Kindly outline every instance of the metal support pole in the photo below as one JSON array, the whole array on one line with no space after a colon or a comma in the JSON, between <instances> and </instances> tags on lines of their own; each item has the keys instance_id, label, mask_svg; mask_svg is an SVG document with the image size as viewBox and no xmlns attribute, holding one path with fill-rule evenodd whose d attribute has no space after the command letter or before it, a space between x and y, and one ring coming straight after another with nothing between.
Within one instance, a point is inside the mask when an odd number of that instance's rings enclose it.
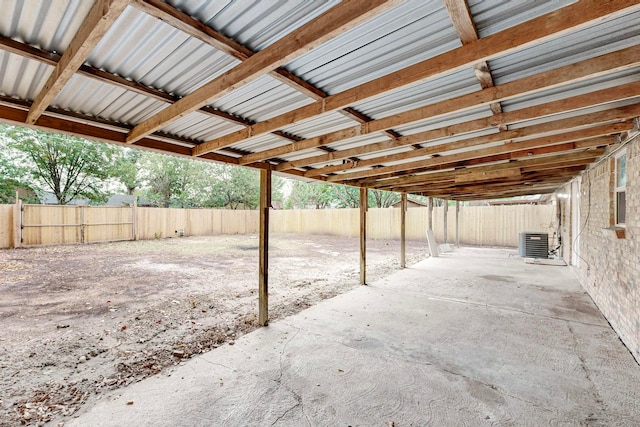
<instances>
[{"instance_id":1,"label":"metal support pole","mask_svg":"<svg viewBox=\"0 0 640 427\"><path fill-rule=\"evenodd\" d=\"M269 211L271 207L271 170L260 170L260 218L259 251L259 325L264 326L268 325L268 247L269 229Z\"/></svg>"},{"instance_id":2,"label":"metal support pole","mask_svg":"<svg viewBox=\"0 0 640 427\"><path fill-rule=\"evenodd\" d=\"M406 223L407 201L407 194L402 192L401 197L401 222L400 226L401 254L401 268L406 268Z\"/></svg>"},{"instance_id":3,"label":"metal support pole","mask_svg":"<svg viewBox=\"0 0 640 427\"><path fill-rule=\"evenodd\" d=\"M428 230L433 230L433 198L431 197L429 197L428 202Z\"/></svg>"},{"instance_id":4,"label":"metal support pole","mask_svg":"<svg viewBox=\"0 0 640 427\"><path fill-rule=\"evenodd\" d=\"M368 204L368 190L365 188L360 188L360 282L362 285L366 285L366 216Z\"/></svg>"}]
</instances>

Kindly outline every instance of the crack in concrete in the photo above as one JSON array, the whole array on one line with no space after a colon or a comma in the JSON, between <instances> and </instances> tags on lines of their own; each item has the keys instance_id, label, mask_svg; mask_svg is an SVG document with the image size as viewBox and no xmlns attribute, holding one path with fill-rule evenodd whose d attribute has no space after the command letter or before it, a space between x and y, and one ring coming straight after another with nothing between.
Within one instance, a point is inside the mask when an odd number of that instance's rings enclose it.
<instances>
[{"instance_id":1,"label":"crack in concrete","mask_svg":"<svg viewBox=\"0 0 640 427\"><path fill-rule=\"evenodd\" d=\"M289 340L286 341L281 350L279 356L279 373L278 378L272 381L277 383L279 387L281 387L290 392L296 401L296 404L289 408L280 415L271 425L272 426L282 419L290 412L294 410L299 407L306 420L308 425L313 426L304 410L304 406L302 397L295 391L293 389L282 382L283 372L284 371L283 364L283 357L287 347L291 341L293 341L296 337L303 329L295 327L292 328L296 330Z\"/></svg>"},{"instance_id":2,"label":"crack in concrete","mask_svg":"<svg viewBox=\"0 0 640 427\"><path fill-rule=\"evenodd\" d=\"M591 373L587 367L586 361L579 350L579 344L576 336L571 324L567 321L567 326L572 338L573 343L573 347L580 362L580 367L584 374L586 379L589 384L589 389L598 407L599 412L603 413L606 412L606 405L604 401L600 395L594 382L591 377ZM589 414L585 421L593 421L592 417L595 414Z\"/></svg>"},{"instance_id":3,"label":"crack in concrete","mask_svg":"<svg viewBox=\"0 0 640 427\"><path fill-rule=\"evenodd\" d=\"M489 388L499 393L504 396L526 403L534 407L541 409L550 413L554 413L554 411L550 409L540 405L536 403L514 395L510 394L505 390L493 384L485 382L475 378L470 377L464 374L456 372L434 364L433 366L437 369L455 376L459 376L475 383L477 383L487 388Z\"/></svg>"},{"instance_id":4,"label":"crack in concrete","mask_svg":"<svg viewBox=\"0 0 640 427\"><path fill-rule=\"evenodd\" d=\"M443 301L489 308L505 311L515 312L532 316L575 323L590 326L603 328L607 328L610 326L603 324L596 324L572 319L568 319L559 317L546 315L538 313L531 312L509 307L502 307L485 303L481 303L472 301L468 301L451 298L430 296L426 298L433 300Z\"/></svg>"}]
</instances>

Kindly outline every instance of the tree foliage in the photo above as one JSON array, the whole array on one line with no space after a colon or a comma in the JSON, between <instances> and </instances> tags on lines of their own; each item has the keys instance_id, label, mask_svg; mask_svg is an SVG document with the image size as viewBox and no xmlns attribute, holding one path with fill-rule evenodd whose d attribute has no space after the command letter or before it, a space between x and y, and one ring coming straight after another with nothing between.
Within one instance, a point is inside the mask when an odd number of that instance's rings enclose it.
<instances>
[{"instance_id":1,"label":"tree foliage","mask_svg":"<svg viewBox=\"0 0 640 427\"><path fill-rule=\"evenodd\" d=\"M0 151L2 154L0 157L0 204L9 204L15 202L16 191L20 191L29 195L27 202L35 202L35 190L32 186L29 178L29 170L18 160L19 154L17 153L6 144L6 141L0 140Z\"/></svg>"},{"instance_id":2,"label":"tree foliage","mask_svg":"<svg viewBox=\"0 0 640 427\"><path fill-rule=\"evenodd\" d=\"M298 180L293 180L291 192L286 204L284 208L310 209L308 208L322 209L330 207L334 201L335 195L335 190L333 185L321 182L313 183L308 183Z\"/></svg>"},{"instance_id":3,"label":"tree foliage","mask_svg":"<svg viewBox=\"0 0 640 427\"><path fill-rule=\"evenodd\" d=\"M320 182L313 182L309 183L297 180L293 180L291 193L287 202L284 208L296 208L300 209L311 208L319 209L331 207L334 208L358 208L360 205L360 189L355 187L331 184ZM388 208L400 199L400 194L379 190L368 190L368 207Z\"/></svg>"},{"instance_id":4,"label":"tree foliage","mask_svg":"<svg viewBox=\"0 0 640 427\"><path fill-rule=\"evenodd\" d=\"M32 181L34 187L48 190L55 194L58 204L65 205L75 198L81 197L93 201L105 201L108 195L107 183L114 175L115 171L113 167L116 154L116 148L107 144L90 142L76 137L14 126L8 126L2 129L9 146L19 152L18 159L14 159L14 167L16 160L27 168L27 174Z\"/></svg>"}]
</instances>

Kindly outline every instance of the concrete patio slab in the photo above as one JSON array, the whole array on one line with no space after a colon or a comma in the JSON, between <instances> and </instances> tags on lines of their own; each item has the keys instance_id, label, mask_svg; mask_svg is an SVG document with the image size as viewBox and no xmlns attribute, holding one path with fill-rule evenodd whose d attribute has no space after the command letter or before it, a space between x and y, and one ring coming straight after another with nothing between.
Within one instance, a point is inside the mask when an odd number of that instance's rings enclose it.
<instances>
[{"instance_id":1,"label":"concrete patio slab","mask_svg":"<svg viewBox=\"0 0 640 427\"><path fill-rule=\"evenodd\" d=\"M368 286L361 287L240 338L233 346L227 345L189 361L169 373L153 377L104 397L65 425L78 426L272 426L307 426L544 425L637 425L640 420L640 368L567 267L525 264L512 250L463 248L437 258L429 259Z\"/></svg>"}]
</instances>

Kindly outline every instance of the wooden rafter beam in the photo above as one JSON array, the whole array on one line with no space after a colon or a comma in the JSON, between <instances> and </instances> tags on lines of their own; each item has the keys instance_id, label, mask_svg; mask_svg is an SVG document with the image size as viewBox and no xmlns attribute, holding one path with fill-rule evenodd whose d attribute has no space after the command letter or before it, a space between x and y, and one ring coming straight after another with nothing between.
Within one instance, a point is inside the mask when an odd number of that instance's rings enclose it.
<instances>
[{"instance_id":1,"label":"wooden rafter beam","mask_svg":"<svg viewBox=\"0 0 640 427\"><path fill-rule=\"evenodd\" d=\"M633 122L616 123L552 135L539 137L518 142L509 143L513 138L529 137L545 133L550 129L557 130L556 123L552 122L504 132L517 137L506 136L500 133L443 144L434 145L413 151L376 157L358 162L353 162L317 169L312 169L304 173L305 177L311 178L350 169L379 165L387 163L418 158L437 154L438 156L406 164L432 166L462 160L469 160L478 155L499 154L514 152L518 150L529 150L536 148L605 135L612 135L627 131L633 128ZM505 144L494 147L475 149L456 154L444 155L448 152L468 148L477 147L496 142L501 142ZM568 124L567 129L571 128L571 120L561 121ZM591 118L587 114L584 119Z\"/></svg>"},{"instance_id":2,"label":"wooden rafter beam","mask_svg":"<svg viewBox=\"0 0 640 427\"><path fill-rule=\"evenodd\" d=\"M142 11L178 29L192 37L198 39L239 60L244 61L255 54L250 48L224 35L184 12L161 0L137 0L132 4ZM327 93L280 66L269 73L271 77L315 100L319 100L328 97ZM344 109L339 111L344 115L361 123L367 122L372 119L352 109ZM393 136L390 131L388 135Z\"/></svg>"},{"instance_id":3,"label":"wooden rafter beam","mask_svg":"<svg viewBox=\"0 0 640 427\"><path fill-rule=\"evenodd\" d=\"M397 141L384 141L344 150L337 150L330 153L312 156L298 160L280 163L274 168L278 171L286 171L297 168L368 154L401 147L406 145L421 144L447 137L451 137L474 131L478 131L490 128L495 119L490 117L478 119L397 138ZM563 112L576 110L598 104L604 104L640 95L640 82L634 82L588 93L526 108L503 113L497 118L503 123L508 124L535 119Z\"/></svg>"},{"instance_id":4,"label":"wooden rafter beam","mask_svg":"<svg viewBox=\"0 0 640 427\"><path fill-rule=\"evenodd\" d=\"M591 162L606 152L604 148L596 148L583 151L542 156L534 158L517 159L502 163L481 165L463 169L438 172L432 172L428 171L419 175L409 176L391 179L373 180L367 181L366 185L372 188L388 190L395 189L405 186L425 185L440 182L454 181L457 175L472 172L487 172L517 168L518 169L530 167L539 167L547 165L553 165L566 162L582 161L586 164Z\"/></svg>"},{"instance_id":5,"label":"wooden rafter beam","mask_svg":"<svg viewBox=\"0 0 640 427\"><path fill-rule=\"evenodd\" d=\"M174 103L180 99L179 97L155 88L150 87L86 64L82 64L78 69L77 74L96 80L100 82L110 84L163 102ZM0 35L0 49L19 55L23 57L53 66L55 66L59 63L61 56L57 54L45 51L37 48ZM251 122L241 117L215 109L208 106L204 106L199 111L205 114L217 117L229 122L245 126L251 126Z\"/></svg>"},{"instance_id":6,"label":"wooden rafter beam","mask_svg":"<svg viewBox=\"0 0 640 427\"><path fill-rule=\"evenodd\" d=\"M49 107L34 125L26 125L44 130L61 133L65 133L90 139L120 145L126 145L126 136L132 127L125 124L61 109ZM155 133L151 136L143 138L134 147L191 158L191 150L199 142L165 134ZM32 102L0 96L0 122L24 126ZM215 153L208 153L200 159L239 165L236 157ZM269 164L262 162L245 166L257 169L273 169ZM292 171L287 173L296 176L302 176L302 172Z\"/></svg>"},{"instance_id":7,"label":"wooden rafter beam","mask_svg":"<svg viewBox=\"0 0 640 427\"><path fill-rule=\"evenodd\" d=\"M527 136L590 125L616 120L623 120L637 117L640 112L640 104L606 111L606 115L598 116L589 114L556 122L552 122L527 128L521 133ZM512 146L514 151L554 144L608 134L620 133L631 129L633 124L629 122L610 126L605 126L538 138L532 141L523 141L502 146L482 149L484 153L492 150L496 155L501 150L509 150ZM472 158L478 150L443 156L406 162L390 166L385 166L353 172L330 176L328 180L334 182L340 182L393 172L399 172L415 168L445 163L451 158L455 158L459 160L463 158ZM492 142L504 141L500 133L438 146L424 148L416 151L422 156L444 153L451 150L467 148ZM371 162L377 165L387 162L410 159L411 157L403 157L385 156L394 160L388 160L384 158L371 159ZM413 152L400 154L407 156Z\"/></svg>"},{"instance_id":8,"label":"wooden rafter beam","mask_svg":"<svg viewBox=\"0 0 640 427\"><path fill-rule=\"evenodd\" d=\"M604 2L597 0L584 0L489 36L390 74L330 96L322 100L255 124L245 131L234 132L207 142L194 149L193 155L197 156L241 141L250 137L264 134L283 127L330 111L334 111L433 77L464 68L484 60L488 60L542 41L548 40L567 31L576 30L612 15L622 13L640 7L636 0L615 0Z\"/></svg>"},{"instance_id":9,"label":"wooden rafter beam","mask_svg":"<svg viewBox=\"0 0 640 427\"><path fill-rule=\"evenodd\" d=\"M518 195L535 194L551 192L566 182L585 169L585 165L571 167L557 169L551 173L522 173L519 177L507 178L494 182L479 182L475 184L453 184L447 187L444 186L435 188L431 186L421 187L417 187L413 189L413 193L441 198L452 198L470 200L476 200L499 197L510 197Z\"/></svg>"},{"instance_id":10,"label":"wooden rafter beam","mask_svg":"<svg viewBox=\"0 0 640 427\"><path fill-rule=\"evenodd\" d=\"M34 124L66 84L78 70L92 51L126 7L130 0L96 0L77 32L52 72L44 86L35 99L25 121L28 124Z\"/></svg>"},{"instance_id":11,"label":"wooden rafter beam","mask_svg":"<svg viewBox=\"0 0 640 427\"><path fill-rule=\"evenodd\" d=\"M335 36L352 28L372 17L398 4L399 0L371 0L364 3L352 0L348 0L339 4L320 16L278 40L263 50L253 55L237 66L194 91L177 102L144 121L132 129L127 138L127 143L133 143L151 133L247 83L277 68L304 53L309 51Z\"/></svg>"},{"instance_id":12,"label":"wooden rafter beam","mask_svg":"<svg viewBox=\"0 0 640 427\"><path fill-rule=\"evenodd\" d=\"M479 36L466 0L444 0L444 4L461 41L463 45L475 42L479 39ZM474 72L480 84L483 89L494 86L494 81L487 61L482 61L473 65ZM494 114L498 114L502 113L502 107L500 102L490 103L490 108Z\"/></svg>"},{"instance_id":13,"label":"wooden rafter beam","mask_svg":"<svg viewBox=\"0 0 640 427\"><path fill-rule=\"evenodd\" d=\"M475 194L476 197L481 196L489 192L497 192L504 193L512 191L521 191L522 187L527 186L546 187L556 187L570 179L586 168L585 164L568 167L558 167L551 171L539 172L527 172L521 171L519 175L515 171L512 177L507 177L499 178L493 181L458 182L452 181L444 183L401 188L399 191L411 190L411 192L416 194L427 193L432 196L439 197L445 196L458 198L458 196ZM507 193L500 197L508 197ZM527 188L531 191L531 187Z\"/></svg>"},{"instance_id":14,"label":"wooden rafter beam","mask_svg":"<svg viewBox=\"0 0 640 427\"><path fill-rule=\"evenodd\" d=\"M348 128L245 156L239 160L241 164L263 160L319 146L323 146L343 140L369 134L434 118L488 104L495 101L510 99L538 92L552 87L571 83L640 65L640 46L633 46L621 50L510 82L422 107L378 119L362 125ZM396 146L419 143L419 139L414 142L411 136L399 138L390 144ZM208 143L204 143L194 149L197 150ZM598 104L598 100L594 99L591 104Z\"/></svg>"}]
</instances>

